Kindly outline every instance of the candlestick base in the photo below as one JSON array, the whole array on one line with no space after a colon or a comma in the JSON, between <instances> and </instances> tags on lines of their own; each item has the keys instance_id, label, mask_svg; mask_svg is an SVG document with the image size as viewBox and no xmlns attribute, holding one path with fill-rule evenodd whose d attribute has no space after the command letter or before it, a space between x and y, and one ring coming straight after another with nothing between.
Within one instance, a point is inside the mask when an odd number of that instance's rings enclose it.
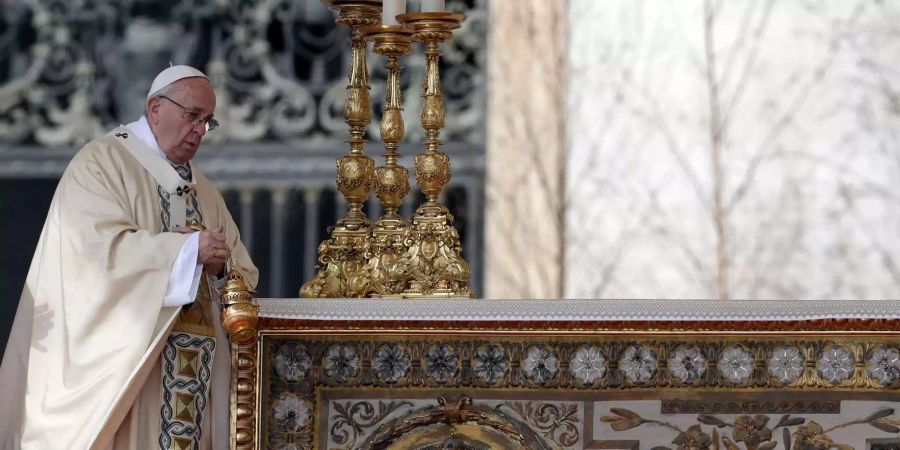
<instances>
[{"instance_id":1,"label":"candlestick base","mask_svg":"<svg viewBox=\"0 0 900 450\"><path fill-rule=\"evenodd\" d=\"M468 286L471 273L469 265L461 256L462 248L457 230L453 225L453 216L444 206L436 202L430 201L420 206L411 220L407 241L408 249L405 255L396 263L397 271L406 275L406 287L399 297L404 298L473 298L474 296Z\"/></svg>"}]
</instances>

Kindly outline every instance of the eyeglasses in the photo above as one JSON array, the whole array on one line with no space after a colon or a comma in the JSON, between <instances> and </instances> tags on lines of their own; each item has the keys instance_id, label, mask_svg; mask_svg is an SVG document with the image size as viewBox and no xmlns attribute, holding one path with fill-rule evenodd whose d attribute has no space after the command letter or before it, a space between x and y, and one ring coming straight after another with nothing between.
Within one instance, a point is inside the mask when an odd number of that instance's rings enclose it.
<instances>
[{"instance_id":1,"label":"eyeglasses","mask_svg":"<svg viewBox=\"0 0 900 450\"><path fill-rule=\"evenodd\" d=\"M187 108L179 103L164 95L160 95L159 97L163 98L173 103L184 111L183 117L189 122L195 126L198 125L202 125L207 133L215 130L220 126L219 122L214 118L205 119L201 117L199 112Z\"/></svg>"}]
</instances>

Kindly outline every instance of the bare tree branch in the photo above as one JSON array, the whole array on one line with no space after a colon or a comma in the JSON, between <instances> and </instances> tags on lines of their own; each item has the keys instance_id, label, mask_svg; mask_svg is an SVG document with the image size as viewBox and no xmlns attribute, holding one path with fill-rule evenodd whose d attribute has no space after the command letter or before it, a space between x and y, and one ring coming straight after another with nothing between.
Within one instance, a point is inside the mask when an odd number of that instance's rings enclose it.
<instances>
[{"instance_id":1,"label":"bare tree branch","mask_svg":"<svg viewBox=\"0 0 900 450\"><path fill-rule=\"evenodd\" d=\"M822 81L832 64L839 50L839 43L843 37L837 29L833 34L829 48L829 52L825 59L820 63L809 80L805 83L786 110L779 118L767 134L755 152L748 167L743 176L736 186L735 192L727 203L726 210L730 212L744 198L755 179L760 164L777 149L773 143L792 121L795 115L803 105L816 86ZM855 23L861 15L867 2L864 0L860 0L847 22L849 24Z\"/></svg>"}]
</instances>

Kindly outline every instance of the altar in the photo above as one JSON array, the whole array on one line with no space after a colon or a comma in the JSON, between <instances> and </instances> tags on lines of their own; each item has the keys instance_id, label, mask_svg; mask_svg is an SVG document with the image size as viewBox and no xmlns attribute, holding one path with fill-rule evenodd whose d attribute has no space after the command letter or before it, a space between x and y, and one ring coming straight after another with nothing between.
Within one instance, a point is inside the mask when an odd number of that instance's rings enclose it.
<instances>
[{"instance_id":1,"label":"altar","mask_svg":"<svg viewBox=\"0 0 900 450\"><path fill-rule=\"evenodd\" d=\"M351 59L344 112L350 135L347 154L337 158L335 183L348 208L318 245L315 274L300 286L298 299L251 299L238 271L229 274L234 289L225 288L224 328L232 333L231 447L242 449L654 449L803 450L896 449L900 444L900 416L894 413L900 399L900 301L600 300L524 300L478 299L470 284L471 272L452 214L441 199L452 174L450 156L442 151L445 111L440 70L441 48L467 18L464 14L444 10L442 1L423 3L421 12L403 13L405 1L324 0L337 14L336 22L350 29ZM409 169L400 163L405 130L400 84L401 57L413 53L414 42L424 50L420 122L425 138ZM383 60L386 76L380 135L385 151L382 166L366 153L366 130L372 119L367 57L368 43ZM408 218L398 209L410 190L412 173L424 200ZM720 252L717 297L728 298L724 252ZM374 194L379 200L379 214L369 214L363 205ZM514 267L541 250L530 247L506 267ZM516 220L538 223L555 217L532 217L520 210Z\"/></svg>"},{"instance_id":2,"label":"altar","mask_svg":"<svg viewBox=\"0 0 900 450\"><path fill-rule=\"evenodd\" d=\"M683 300L258 299L259 318L250 341L232 347L232 446L243 449L401 449L461 448L584 449L719 448L738 449L894 449L900 442L900 417L894 412L900 400L900 308L897 301L748 301Z\"/></svg>"}]
</instances>

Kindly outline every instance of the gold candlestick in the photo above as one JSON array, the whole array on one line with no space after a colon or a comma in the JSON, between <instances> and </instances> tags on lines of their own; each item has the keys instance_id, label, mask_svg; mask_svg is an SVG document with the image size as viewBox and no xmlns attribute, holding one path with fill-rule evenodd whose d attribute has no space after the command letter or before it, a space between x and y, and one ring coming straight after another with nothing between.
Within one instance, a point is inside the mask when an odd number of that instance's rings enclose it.
<instances>
[{"instance_id":1,"label":"gold candlestick","mask_svg":"<svg viewBox=\"0 0 900 450\"><path fill-rule=\"evenodd\" d=\"M368 293L369 276L367 267L368 237L371 223L366 214L362 212L362 204L368 197L374 177L374 159L364 154L365 140L363 136L372 116L366 58L366 41L362 29L379 23L382 2L378 0L321 0L339 13L336 23L351 27L352 58L344 115L350 129L349 154L337 159L337 188L348 202L348 211L330 231L330 238L319 244L317 274L300 288L300 297L365 297Z\"/></svg>"},{"instance_id":2,"label":"gold candlestick","mask_svg":"<svg viewBox=\"0 0 900 450\"><path fill-rule=\"evenodd\" d=\"M405 268L397 262L405 253L408 247L405 243L407 230L406 222L397 212L404 198L409 193L408 170L397 163L399 145L405 134L402 112L402 92L400 88L399 73L401 68L398 58L411 52L412 46L412 30L399 25L382 25L368 29L367 38L374 42L373 51L386 57L385 67L388 71L385 99L385 106L380 129L382 139L386 149L384 165L376 169L375 189L383 207L384 213L378 220L373 228L370 240L370 254L369 261L371 296L399 295L405 288Z\"/></svg>"},{"instance_id":3,"label":"gold candlestick","mask_svg":"<svg viewBox=\"0 0 900 450\"><path fill-rule=\"evenodd\" d=\"M423 84L423 105L421 115L421 123L426 132L425 151L415 157L416 180L427 201L418 207L411 221L407 242L409 247L403 261L407 279L406 287L400 296L412 298L419 297L473 297L469 288L470 268L461 255L462 249L458 233L452 223L453 217L446 208L436 200L451 176L449 156L440 151L439 133L444 124L445 113L441 89L439 69L440 43L452 37L452 30L457 29L465 18L462 14L442 12L428 12L399 15L397 21L413 28L413 41L424 43L426 59L425 78Z\"/></svg>"}]
</instances>

